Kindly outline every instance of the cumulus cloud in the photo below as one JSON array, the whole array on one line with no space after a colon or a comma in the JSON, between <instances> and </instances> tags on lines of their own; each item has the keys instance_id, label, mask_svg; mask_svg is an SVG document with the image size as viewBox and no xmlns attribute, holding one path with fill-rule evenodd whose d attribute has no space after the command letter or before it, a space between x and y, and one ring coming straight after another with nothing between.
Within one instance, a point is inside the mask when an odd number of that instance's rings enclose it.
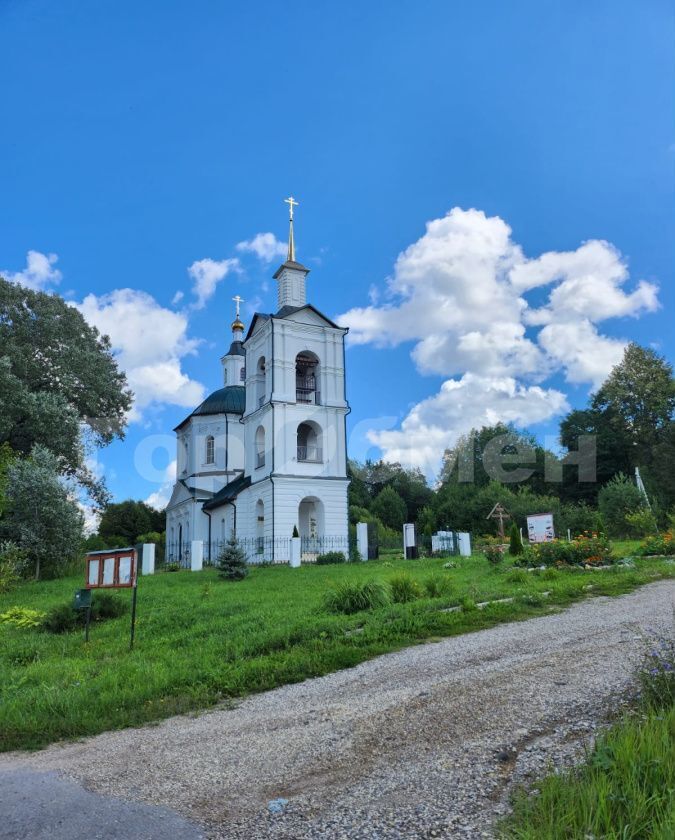
<instances>
[{"instance_id":1,"label":"cumulus cloud","mask_svg":"<svg viewBox=\"0 0 675 840\"><path fill-rule=\"evenodd\" d=\"M193 305L194 309L202 309L214 294L219 283L230 273L241 271L238 258L230 258L217 261L210 258L194 261L188 268L188 272L193 282L193 292L197 299Z\"/></svg>"},{"instance_id":2,"label":"cumulus cloud","mask_svg":"<svg viewBox=\"0 0 675 840\"><path fill-rule=\"evenodd\" d=\"M274 234L270 232L256 234L252 239L239 242L236 246L237 251L253 253L262 261L268 263L278 258L285 258L287 254L287 243L278 240Z\"/></svg>"},{"instance_id":3,"label":"cumulus cloud","mask_svg":"<svg viewBox=\"0 0 675 840\"><path fill-rule=\"evenodd\" d=\"M119 289L102 296L88 295L77 307L89 323L97 327L100 332L109 336L120 366L125 372L135 397L131 420L139 420L143 408L153 403L165 403L192 408L203 399L205 390L202 384L191 379L181 368L181 361L185 356L195 353L198 342L187 336L188 321L185 314L177 313L163 307L148 293L131 289Z\"/></svg>"},{"instance_id":4,"label":"cumulus cloud","mask_svg":"<svg viewBox=\"0 0 675 840\"><path fill-rule=\"evenodd\" d=\"M163 480L157 490L153 492L145 499L145 503L158 510L163 510L167 505L170 499L176 479L177 462L174 460L167 465Z\"/></svg>"},{"instance_id":5,"label":"cumulus cloud","mask_svg":"<svg viewBox=\"0 0 675 840\"><path fill-rule=\"evenodd\" d=\"M468 373L459 378L446 380L437 394L417 404L404 419L399 430L373 431L368 434L368 439L383 450L387 459L419 467L429 474L434 472L445 448L453 446L460 435L473 429L502 422L522 427L545 420L567 409L568 405L564 394L558 390L524 385L509 377L491 378Z\"/></svg>"},{"instance_id":6,"label":"cumulus cloud","mask_svg":"<svg viewBox=\"0 0 675 840\"><path fill-rule=\"evenodd\" d=\"M29 250L26 259L26 268L19 272L1 271L0 275L10 282L17 283L36 291L43 291L60 283L62 275L59 269L54 267L59 258L55 253L46 254L33 250Z\"/></svg>"},{"instance_id":7,"label":"cumulus cloud","mask_svg":"<svg viewBox=\"0 0 675 840\"><path fill-rule=\"evenodd\" d=\"M563 393L539 385L558 371L569 381L597 386L620 359L626 342L601 335L596 324L609 318L637 315L658 309L657 286L642 280L632 289L625 289L629 274L625 260L612 244L599 240L588 241L572 252L548 252L529 260L511 236L511 229L500 217L488 217L483 211L454 208L444 217L427 223L424 235L399 255L382 299L370 294L371 304L337 316L340 323L350 326L349 342L387 348L411 341L413 359L420 373L455 377L444 382L439 393L414 407L404 420L400 431L374 432L371 437L388 459L437 465L439 452L471 427L501 421L523 425L548 419L568 408ZM546 303L537 307L530 305L528 294L548 288Z\"/></svg>"}]
</instances>

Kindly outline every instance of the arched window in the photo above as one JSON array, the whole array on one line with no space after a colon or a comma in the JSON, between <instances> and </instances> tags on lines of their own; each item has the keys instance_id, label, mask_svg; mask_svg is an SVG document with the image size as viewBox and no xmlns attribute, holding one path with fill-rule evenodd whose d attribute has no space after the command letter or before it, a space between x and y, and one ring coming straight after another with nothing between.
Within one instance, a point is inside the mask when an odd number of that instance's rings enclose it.
<instances>
[{"instance_id":1,"label":"arched window","mask_svg":"<svg viewBox=\"0 0 675 840\"><path fill-rule=\"evenodd\" d=\"M256 372L256 390L257 406L259 407L264 404L266 396L266 365L265 358L263 355L258 361Z\"/></svg>"},{"instance_id":2,"label":"arched window","mask_svg":"<svg viewBox=\"0 0 675 840\"><path fill-rule=\"evenodd\" d=\"M319 359L314 353L307 351L303 351L296 356L296 402L320 405Z\"/></svg>"},{"instance_id":3,"label":"arched window","mask_svg":"<svg viewBox=\"0 0 675 840\"><path fill-rule=\"evenodd\" d=\"M257 469L265 465L265 428L261 425L256 429L255 440L255 465Z\"/></svg>"},{"instance_id":4,"label":"arched window","mask_svg":"<svg viewBox=\"0 0 675 840\"><path fill-rule=\"evenodd\" d=\"M298 462L304 462L323 463L322 434L320 426L313 421L306 421L298 425L297 432L297 458Z\"/></svg>"},{"instance_id":5,"label":"arched window","mask_svg":"<svg viewBox=\"0 0 675 840\"><path fill-rule=\"evenodd\" d=\"M223 368L223 384L226 385L228 384L228 373L227 368Z\"/></svg>"},{"instance_id":6,"label":"arched window","mask_svg":"<svg viewBox=\"0 0 675 840\"><path fill-rule=\"evenodd\" d=\"M183 461L182 472L187 474L189 466L189 448L188 441L184 439L183 444Z\"/></svg>"},{"instance_id":7,"label":"arched window","mask_svg":"<svg viewBox=\"0 0 675 840\"><path fill-rule=\"evenodd\" d=\"M213 435L207 435L205 443L205 464L215 464L215 443Z\"/></svg>"}]
</instances>

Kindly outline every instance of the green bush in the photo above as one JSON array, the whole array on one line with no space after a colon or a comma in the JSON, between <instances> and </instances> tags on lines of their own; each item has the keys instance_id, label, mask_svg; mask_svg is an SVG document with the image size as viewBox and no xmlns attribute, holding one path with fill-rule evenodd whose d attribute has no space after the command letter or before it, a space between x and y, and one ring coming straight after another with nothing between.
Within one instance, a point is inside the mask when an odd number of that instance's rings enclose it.
<instances>
[{"instance_id":1,"label":"green bush","mask_svg":"<svg viewBox=\"0 0 675 840\"><path fill-rule=\"evenodd\" d=\"M628 526L631 532L641 537L645 537L657 533L657 522L653 512L649 508L645 507L631 513L626 514L625 519Z\"/></svg>"},{"instance_id":2,"label":"green bush","mask_svg":"<svg viewBox=\"0 0 675 840\"><path fill-rule=\"evenodd\" d=\"M427 578L423 583L424 589L428 598L439 598L450 593L453 587L450 579L446 576L438 574Z\"/></svg>"},{"instance_id":3,"label":"green bush","mask_svg":"<svg viewBox=\"0 0 675 840\"><path fill-rule=\"evenodd\" d=\"M401 573L390 578L389 583L393 602L398 603L405 603L418 599L422 594L422 589L416 580L406 573Z\"/></svg>"},{"instance_id":4,"label":"green bush","mask_svg":"<svg viewBox=\"0 0 675 840\"><path fill-rule=\"evenodd\" d=\"M57 634L68 632L73 630L77 627L80 620L80 612L81 612L84 619L84 611L76 611L70 603L64 603L52 607L47 613L42 622L42 627L46 632Z\"/></svg>"},{"instance_id":5,"label":"green bush","mask_svg":"<svg viewBox=\"0 0 675 840\"><path fill-rule=\"evenodd\" d=\"M45 616L45 612L17 606L11 608L0 614L0 623L6 623L21 628L32 628L40 626Z\"/></svg>"},{"instance_id":6,"label":"green bush","mask_svg":"<svg viewBox=\"0 0 675 840\"><path fill-rule=\"evenodd\" d=\"M325 605L328 610L340 613L351 614L365 610L385 606L390 603L391 599L388 587L380 581L373 580L368 582L354 583L343 583L327 593L325 597Z\"/></svg>"},{"instance_id":7,"label":"green bush","mask_svg":"<svg viewBox=\"0 0 675 840\"><path fill-rule=\"evenodd\" d=\"M318 555L316 559L316 565L325 565L343 563L348 562L343 552L337 551L331 551Z\"/></svg>"},{"instance_id":8,"label":"green bush","mask_svg":"<svg viewBox=\"0 0 675 840\"><path fill-rule=\"evenodd\" d=\"M626 521L626 516L639 510L644 507L644 499L641 493L633 482L623 474L619 473L602 487L598 496L598 507L604 523L605 528L609 536L616 537L632 534L632 528Z\"/></svg>"},{"instance_id":9,"label":"green bush","mask_svg":"<svg viewBox=\"0 0 675 840\"><path fill-rule=\"evenodd\" d=\"M504 555L504 548L501 544L497 545L489 545L485 544L483 551L488 561L493 565L497 565L502 562Z\"/></svg>"},{"instance_id":10,"label":"green bush","mask_svg":"<svg viewBox=\"0 0 675 840\"><path fill-rule=\"evenodd\" d=\"M234 534L232 534L221 550L216 560L216 565L218 569L220 577L232 581L239 581L245 578L249 572L245 553Z\"/></svg>"},{"instance_id":11,"label":"green bush","mask_svg":"<svg viewBox=\"0 0 675 840\"><path fill-rule=\"evenodd\" d=\"M76 610L73 606L71 601L53 607L46 614L41 624L42 628L48 632L58 634L68 632L84 626L86 619L86 609L80 609ZM122 616L128 609L128 602L112 592L99 591L93 593L90 618L91 622L98 622Z\"/></svg>"},{"instance_id":12,"label":"green bush","mask_svg":"<svg viewBox=\"0 0 675 840\"><path fill-rule=\"evenodd\" d=\"M461 606L463 610L467 612L471 612L477 610L477 606L475 600L469 597L464 597L461 602Z\"/></svg>"}]
</instances>

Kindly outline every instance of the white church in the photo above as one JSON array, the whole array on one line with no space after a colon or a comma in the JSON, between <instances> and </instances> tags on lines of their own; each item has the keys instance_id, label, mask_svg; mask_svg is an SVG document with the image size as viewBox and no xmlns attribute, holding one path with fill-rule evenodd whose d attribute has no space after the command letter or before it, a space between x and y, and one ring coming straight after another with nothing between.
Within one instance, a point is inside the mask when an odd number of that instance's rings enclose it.
<instances>
[{"instance_id":1,"label":"white church","mask_svg":"<svg viewBox=\"0 0 675 840\"><path fill-rule=\"evenodd\" d=\"M273 274L278 286L278 309L275 314L255 313L247 333L240 318L238 297L230 347L221 359L223 386L208 396L175 430L177 438L177 478L167 510L167 558L181 561L192 540L204 540L204 560L213 560L214 547L234 534L246 549L250 560L281 561L288 559L290 540L296 528L305 546L314 543L318 550L347 550L348 528L346 422L349 406L346 399L344 339L348 328L339 327L306 300L306 281L310 270L295 260L293 217L294 199L290 198L290 225L287 260Z\"/></svg>"}]
</instances>

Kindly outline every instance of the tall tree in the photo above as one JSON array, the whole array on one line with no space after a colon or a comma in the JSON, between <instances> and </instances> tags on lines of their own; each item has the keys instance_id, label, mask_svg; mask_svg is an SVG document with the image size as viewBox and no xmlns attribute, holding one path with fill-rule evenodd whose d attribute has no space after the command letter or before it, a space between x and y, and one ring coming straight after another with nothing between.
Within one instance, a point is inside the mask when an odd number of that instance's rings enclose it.
<instances>
[{"instance_id":1,"label":"tall tree","mask_svg":"<svg viewBox=\"0 0 675 840\"><path fill-rule=\"evenodd\" d=\"M80 482L100 504L105 498L103 484L85 466L85 448L87 443L100 446L122 437L132 399L124 374L119 370L108 339L88 324L78 310L57 295L33 291L0 278L0 393L4 394L0 406L0 444L7 442L15 452L26 456L39 443L57 455L62 472Z\"/></svg>"},{"instance_id":2,"label":"tall tree","mask_svg":"<svg viewBox=\"0 0 675 840\"><path fill-rule=\"evenodd\" d=\"M132 500L128 500L118 503L111 503L106 506L100 520L98 533L102 538L121 537L129 544L135 544L139 535L154 531L159 532L164 531L165 525L164 513L156 510L143 502Z\"/></svg>"},{"instance_id":3,"label":"tall tree","mask_svg":"<svg viewBox=\"0 0 675 840\"><path fill-rule=\"evenodd\" d=\"M623 436L630 446L630 456L634 467L651 462L651 449L658 442L660 433L669 425L675 412L675 383L672 366L652 350L631 343L627 346L621 363L614 368L593 399L593 408L602 412L611 412L610 421L618 433Z\"/></svg>"},{"instance_id":4,"label":"tall tree","mask_svg":"<svg viewBox=\"0 0 675 840\"><path fill-rule=\"evenodd\" d=\"M7 509L0 523L3 536L15 542L27 552L29 559L34 565L36 579L58 575L66 563L77 556L82 538L83 518L67 486L59 476L59 465L57 457L44 447L36 444L29 458L18 458L11 463L8 470L7 497Z\"/></svg>"}]
</instances>

